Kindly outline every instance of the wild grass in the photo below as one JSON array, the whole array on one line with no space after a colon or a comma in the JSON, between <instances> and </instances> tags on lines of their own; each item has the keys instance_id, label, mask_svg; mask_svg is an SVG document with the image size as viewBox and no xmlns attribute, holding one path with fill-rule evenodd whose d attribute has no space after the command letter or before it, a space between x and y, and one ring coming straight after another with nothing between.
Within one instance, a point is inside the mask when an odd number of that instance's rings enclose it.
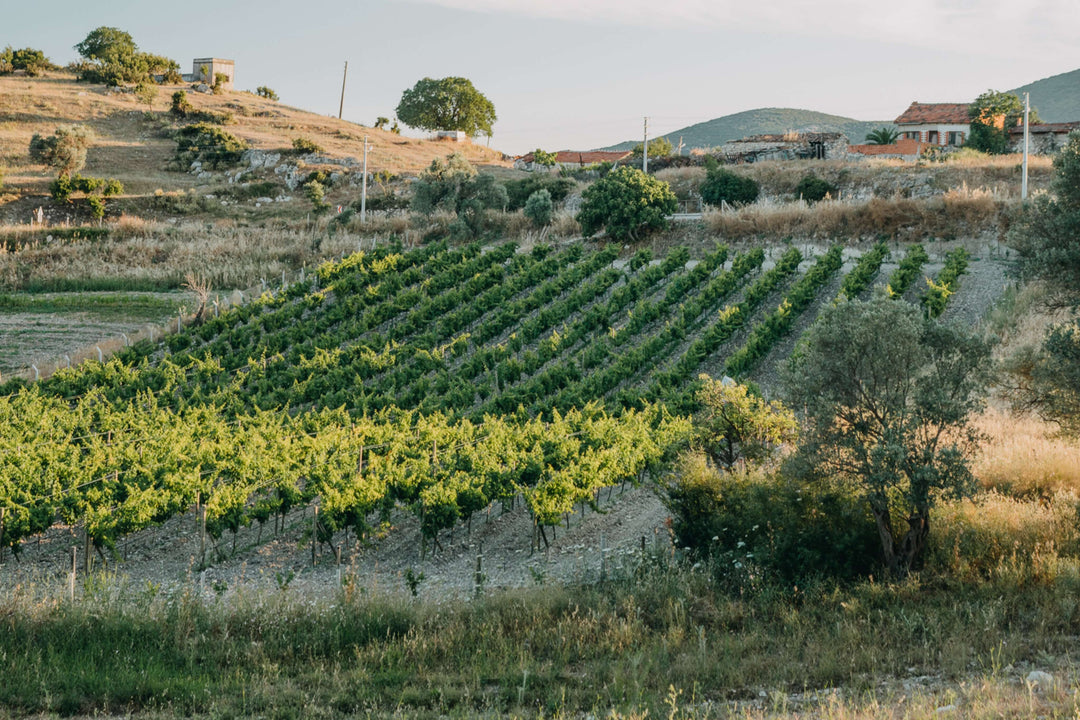
<instances>
[{"instance_id":1,"label":"wild grass","mask_svg":"<svg viewBox=\"0 0 1080 720\"><path fill-rule=\"evenodd\" d=\"M983 487L1014 495L1051 497L1058 493L1072 493L1080 496L1080 443L1058 435L1056 426L1032 416L1020 416L995 408L990 408L977 420L977 427L987 436L973 470Z\"/></svg>"},{"instance_id":2,"label":"wild grass","mask_svg":"<svg viewBox=\"0 0 1080 720\"><path fill-rule=\"evenodd\" d=\"M671 711L755 717L784 712L816 690L828 717L865 716L890 698L887 684L900 678L932 675L959 688L955 701L973 702L962 689L995 680L1006 666L1064 668L1080 623L1077 562L1061 560L1054 575L994 573L965 582L934 575L895 586L868 581L846 589L821 583L805 587L771 587L745 596L718 591L707 576L658 557L647 557L630 575L597 585L494 592L472 601L438 601L367 593L360 580L317 600L285 590L267 594L236 585L204 597L193 583L170 591L94 576L81 584L74 603L28 586L5 590L0 599L0 656L6 682L0 685L0 705L12 714L149 712L170 715L325 717L362 713L378 716L563 715L668 716ZM1002 688L998 709L1021 699Z\"/></svg>"},{"instance_id":3,"label":"wild grass","mask_svg":"<svg viewBox=\"0 0 1080 720\"><path fill-rule=\"evenodd\" d=\"M1009 211L1009 205L992 197L989 193L955 190L938 197L923 199L874 197L868 200L828 200L812 204L800 201L778 203L763 201L730 211L710 211L705 214L704 222L710 232L728 239L765 239L778 240L793 236L801 237L870 239L884 237L903 240L930 238L953 239L976 236L985 232L997 232Z\"/></svg>"}]
</instances>

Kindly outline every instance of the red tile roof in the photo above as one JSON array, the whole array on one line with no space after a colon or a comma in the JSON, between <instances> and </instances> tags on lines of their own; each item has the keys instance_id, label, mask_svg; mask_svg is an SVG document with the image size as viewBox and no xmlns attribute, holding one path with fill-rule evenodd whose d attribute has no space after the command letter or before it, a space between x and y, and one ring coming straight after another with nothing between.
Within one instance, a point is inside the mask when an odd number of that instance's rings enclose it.
<instances>
[{"instance_id":1,"label":"red tile roof","mask_svg":"<svg viewBox=\"0 0 1080 720\"><path fill-rule=\"evenodd\" d=\"M913 102L909 108L894 121L897 125L906 124L968 124L970 120L968 113L968 103L925 103Z\"/></svg>"},{"instance_id":2,"label":"red tile roof","mask_svg":"<svg viewBox=\"0 0 1080 720\"><path fill-rule=\"evenodd\" d=\"M560 164L577 164L586 165L604 162L618 162L630 156L632 152L626 151L557 151L556 156L556 162ZM518 159L526 163L530 163L534 161L533 153L529 153Z\"/></svg>"}]
</instances>

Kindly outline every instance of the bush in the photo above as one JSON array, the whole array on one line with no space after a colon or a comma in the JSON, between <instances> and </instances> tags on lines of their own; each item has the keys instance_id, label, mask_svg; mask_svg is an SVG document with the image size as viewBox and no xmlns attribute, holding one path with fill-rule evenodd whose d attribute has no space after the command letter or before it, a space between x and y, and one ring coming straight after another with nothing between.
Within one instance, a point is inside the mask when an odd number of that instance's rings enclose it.
<instances>
[{"instance_id":1,"label":"bush","mask_svg":"<svg viewBox=\"0 0 1080 720\"><path fill-rule=\"evenodd\" d=\"M801 179L795 189L796 194L802 199L809 203L817 202L829 197L835 197L838 192L838 188L827 181L812 174L808 174Z\"/></svg>"},{"instance_id":2,"label":"bush","mask_svg":"<svg viewBox=\"0 0 1080 720\"><path fill-rule=\"evenodd\" d=\"M171 114L178 118L185 118L194 111L194 108L188 100L186 91L182 90L178 90L171 95L171 106L170 110Z\"/></svg>"},{"instance_id":3,"label":"bush","mask_svg":"<svg viewBox=\"0 0 1080 720\"><path fill-rule=\"evenodd\" d=\"M325 152L324 148L308 138L301 137L293 138L292 145L293 149L299 154L320 154Z\"/></svg>"},{"instance_id":4,"label":"bush","mask_svg":"<svg viewBox=\"0 0 1080 720\"><path fill-rule=\"evenodd\" d=\"M305 196L312 202L315 213L321 213L329 209L330 205L325 200L325 186L317 180L312 180L303 185Z\"/></svg>"},{"instance_id":5,"label":"bush","mask_svg":"<svg viewBox=\"0 0 1080 720\"><path fill-rule=\"evenodd\" d=\"M743 205L755 202L759 194L759 184L751 178L742 176L721 167L714 162L710 165L700 189L702 200L707 204L718 206L725 202L731 205Z\"/></svg>"},{"instance_id":6,"label":"bush","mask_svg":"<svg viewBox=\"0 0 1080 720\"><path fill-rule=\"evenodd\" d=\"M586 237L590 237L604 227L609 236L616 241L635 240L648 232L666 227L666 217L679 209L677 199L668 184L633 168L619 167L586 189L583 194L583 203L577 218Z\"/></svg>"},{"instance_id":7,"label":"bush","mask_svg":"<svg viewBox=\"0 0 1080 720\"><path fill-rule=\"evenodd\" d=\"M278 94L272 89L266 86L260 86L256 88L256 95L274 101L280 100Z\"/></svg>"},{"instance_id":8,"label":"bush","mask_svg":"<svg viewBox=\"0 0 1080 720\"><path fill-rule=\"evenodd\" d=\"M198 123L180 129L177 134L177 160L183 165L188 166L197 160L215 168L234 164L238 162L244 150L248 148L247 144L230 133L208 123Z\"/></svg>"},{"instance_id":9,"label":"bush","mask_svg":"<svg viewBox=\"0 0 1080 720\"><path fill-rule=\"evenodd\" d=\"M6 75L18 70L23 70L29 76L39 76L42 72L55 68L41 50L26 48L15 50L8 46L0 52L0 75Z\"/></svg>"},{"instance_id":10,"label":"bush","mask_svg":"<svg viewBox=\"0 0 1080 720\"><path fill-rule=\"evenodd\" d=\"M665 503L671 514L675 545L689 549L694 557L709 563L721 582L740 582L756 571L787 584L804 582L817 577L852 579L865 576L880 567L876 526L862 498L849 488L831 481L803 482L760 472L721 472L700 453L684 454L675 477L665 486Z\"/></svg>"},{"instance_id":11,"label":"bush","mask_svg":"<svg viewBox=\"0 0 1080 720\"><path fill-rule=\"evenodd\" d=\"M553 176L548 174L538 174L519 180L508 181L505 186L508 194L508 210L514 210L523 209L529 197L539 190L547 190L553 203L562 202L577 186L575 181L566 177Z\"/></svg>"},{"instance_id":12,"label":"bush","mask_svg":"<svg viewBox=\"0 0 1080 720\"><path fill-rule=\"evenodd\" d=\"M536 227L543 227L548 225L551 221L553 209L552 199L549 191L544 188L533 193L528 199L524 208L524 214Z\"/></svg>"},{"instance_id":13,"label":"bush","mask_svg":"<svg viewBox=\"0 0 1080 720\"><path fill-rule=\"evenodd\" d=\"M93 131L83 125L58 126L54 135L46 137L34 133L29 146L30 159L49 165L58 170L61 175L76 173L85 165L87 151L94 138Z\"/></svg>"}]
</instances>

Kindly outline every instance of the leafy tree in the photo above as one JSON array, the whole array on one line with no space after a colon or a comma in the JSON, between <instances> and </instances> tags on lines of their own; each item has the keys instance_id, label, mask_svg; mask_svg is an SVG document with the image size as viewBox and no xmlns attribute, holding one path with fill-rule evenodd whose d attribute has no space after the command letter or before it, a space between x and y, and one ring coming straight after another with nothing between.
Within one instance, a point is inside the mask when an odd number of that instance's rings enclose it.
<instances>
[{"instance_id":1,"label":"leafy tree","mask_svg":"<svg viewBox=\"0 0 1080 720\"><path fill-rule=\"evenodd\" d=\"M786 367L785 380L793 404L806 410L805 440L792 467L810 475L836 476L855 485L866 500L876 522L885 564L893 577L901 578L918 565L930 532L930 509L938 499L968 495L975 485L968 463L979 437L969 424L969 416L983 406L980 392L988 381L991 361L988 343L959 329L924 319L918 308L880 293L868 301L844 300L827 307L806 335L802 349L793 356ZM893 526L894 517L903 517L909 528L901 533Z\"/></svg>"},{"instance_id":2,"label":"leafy tree","mask_svg":"<svg viewBox=\"0 0 1080 720\"><path fill-rule=\"evenodd\" d=\"M548 152L538 148L533 151L533 159L535 164L544 167L554 167L557 163L557 153L553 152Z\"/></svg>"},{"instance_id":3,"label":"leafy tree","mask_svg":"<svg viewBox=\"0 0 1080 720\"><path fill-rule=\"evenodd\" d=\"M890 145L895 143L899 137L899 131L894 127L883 126L872 131L866 134L865 139L868 144L879 145Z\"/></svg>"},{"instance_id":4,"label":"leafy tree","mask_svg":"<svg viewBox=\"0 0 1080 720\"><path fill-rule=\"evenodd\" d=\"M448 77L441 79L424 78L403 93L401 100L396 109L397 117L407 125L428 131L445 130L464 131L468 136L492 135L492 126L497 119L494 106L491 101L478 91L468 79L459 77Z\"/></svg>"},{"instance_id":5,"label":"leafy tree","mask_svg":"<svg viewBox=\"0 0 1080 720\"><path fill-rule=\"evenodd\" d=\"M305 196L312 202L313 208L316 213L321 213L326 211L331 206L325 200L325 186L317 180L311 180L303 186Z\"/></svg>"},{"instance_id":6,"label":"leafy tree","mask_svg":"<svg viewBox=\"0 0 1080 720\"><path fill-rule=\"evenodd\" d=\"M88 149L94 139L94 132L87 127L80 125L58 126L54 135L46 137L36 134L32 137L29 147L31 159L51 166L58 170L59 176L66 176L78 172L85 164Z\"/></svg>"},{"instance_id":7,"label":"leafy tree","mask_svg":"<svg viewBox=\"0 0 1080 720\"><path fill-rule=\"evenodd\" d=\"M750 204L756 200L759 194L759 184L751 178L739 175L722 167L710 157L707 161L706 180L701 184L700 193L704 202L711 205L718 206L724 202L734 205Z\"/></svg>"},{"instance_id":8,"label":"leafy tree","mask_svg":"<svg viewBox=\"0 0 1080 720\"><path fill-rule=\"evenodd\" d=\"M1080 436L1080 319L1080 215L1080 131L1073 131L1063 149L1053 160L1056 173L1051 185L1051 194L1039 196L1025 207L1020 217L1010 229L1008 239L1019 255L1018 269L1025 279L1042 281L1048 292L1047 303L1051 308L1072 310L1071 321L1051 327L1040 348L1023 350L1009 361L1009 365L1017 381L1016 404L1022 408L1036 411L1044 417L1060 424L1065 431Z\"/></svg>"},{"instance_id":9,"label":"leafy tree","mask_svg":"<svg viewBox=\"0 0 1080 720\"><path fill-rule=\"evenodd\" d=\"M672 154L674 149L672 143L667 138L659 137L648 141L648 154L650 158L657 158L668 157ZM643 143L637 143L632 149L632 155L637 158L642 158L642 153Z\"/></svg>"},{"instance_id":10,"label":"leafy tree","mask_svg":"<svg viewBox=\"0 0 1080 720\"><path fill-rule=\"evenodd\" d=\"M268 86L260 86L256 88L256 95L276 102L279 98L278 94Z\"/></svg>"},{"instance_id":11,"label":"leafy tree","mask_svg":"<svg viewBox=\"0 0 1080 720\"><path fill-rule=\"evenodd\" d=\"M1009 151L1010 141L1008 129L1017 125L1023 119L1023 103L1016 94L988 90L979 96L967 109L971 122L969 135L965 143L966 147L993 154L1001 154ZM1037 110L1032 109L1028 121L1034 124L1039 122Z\"/></svg>"},{"instance_id":12,"label":"leafy tree","mask_svg":"<svg viewBox=\"0 0 1080 720\"><path fill-rule=\"evenodd\" d=\"M835 197L838 192L838 188L827 181L812 174L808 174L800 180L795 189L795 193L802 199L809 203L817 202L829 197Z\"/></svg>"},{"instance_id":13,"label":"leafy tree","mask_svg":"<svg viewBox=\"0 0 1080 720\"><path fill-rule=\"evenodd\" d=\"M419 176L413 184L413 195L412 206L415 211L428 214L438 209L456 211L461 194L462 186L474 178L478 172L461 153L452 153L444 159L436 158Z\"/></svg>"},{"instance_id":14,"label":"leafy tree","mask_svg":"<svg viewBox=\"0 0 1080 720\"><path fill-rule=\"evenodd\" d=\"M179 64L168 58L139 51L131 35L117 28L102 26L90 32L83 41L75 45L75 50L88 62L82 65L79 71L80 80L116 85L144 81L157 74L164 74L169 81L177 81Z\"/></svg>"},{"instance_id":15,"label":"leafy tree","mask_svg":"<svg viewBox=\"0 0 1080 720\"><path fill-rule=\"evenodd\" d=\"M648 232L666 227L666 216L678 211L678 202L668 183L650 176L637 169L623 166L612 171L583 191L583 202L577 218L586 237L590 237L603 228L611 238L618 241L635 239Z\"/></svg>"},{"instance_id":16,"label":"leafy tree","mask_svg":"<svg viewBox=\"0 0 1080 720\"><path fill-rule=\"evenodd\" d=\"M767 401L751 387L728 380L717 380L703 374L698 377L702 384L695 397L701 408L694 418L696 440L717 466L726 469L731 469L740 461L756 463L766 459L777 446L797 440L798 425L793 413L778 401Z\"/></svg>"},{"instance_id":17,"label":"leafy tree","mask_svg":"<svg viewBox=\"0 0 1080 720\"><path fill-rule=\"evenodd\" d=\"M547 226L551 222L553 210L553 205L550 192L545 189L540 189L529 196L524 208L524 214L535 226L540 227Z\"/></svg>"},{"instance_id":18,"label":"leafy tree","mask_svg":"<svg viewBox=\"0 0 1080 720\"><path fill-rule=\"evenodd\" d=\"M376 129L385 130L387 125L390 123L389 119L383 116L377 117L373 126Z\"/></svg>"},{"instance_id":19,"label":"leafy tree","mask_svg":"<svg viewBox=\"0 0 1080 720\"><path fill-rule=\"evenodd\" d=\"M16 50L7 45L0 53L0 75L9 74L17 70L24 70L28 76L36 76L54 67L41 50L26 48Z\"/></svg>"}]
</instances>

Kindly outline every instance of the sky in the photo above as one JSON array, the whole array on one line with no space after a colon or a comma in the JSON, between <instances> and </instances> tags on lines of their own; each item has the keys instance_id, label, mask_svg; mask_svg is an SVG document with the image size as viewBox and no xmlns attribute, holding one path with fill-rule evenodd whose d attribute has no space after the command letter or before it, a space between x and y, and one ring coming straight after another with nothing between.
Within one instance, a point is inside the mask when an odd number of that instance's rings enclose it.
<instances>
[{"instance_id":1,"label":"sky","mask_svg":"<svg viewBox=\"0 0 1080 720\"><path fill-rule=\"evenodd\" d=\"M236 89L274 88L284 103L326 115L338 114L344 63L349 62L343 118L370 126L378 116L392 117L402 92L423 77L465 76L494 103L498 117L490 145L512 155L538 148L585 150L641 137L647 115L650 138L721 116L761 107L793 107L867 120L892 120L912 102L969 102L986 89L1005 90L1080 67L1080 7L1075 0L906 0L890 3L861 0L425 0L227 0L189 5L128 0L49 0L46 19L40 5L19 0L0 0L0 45L39 48L60 65L77 58L73 46L99 25L128 31L142 50L176 59L190 73L192 58L212 56L236 60Z\"/></svg>"}]
</instances>

